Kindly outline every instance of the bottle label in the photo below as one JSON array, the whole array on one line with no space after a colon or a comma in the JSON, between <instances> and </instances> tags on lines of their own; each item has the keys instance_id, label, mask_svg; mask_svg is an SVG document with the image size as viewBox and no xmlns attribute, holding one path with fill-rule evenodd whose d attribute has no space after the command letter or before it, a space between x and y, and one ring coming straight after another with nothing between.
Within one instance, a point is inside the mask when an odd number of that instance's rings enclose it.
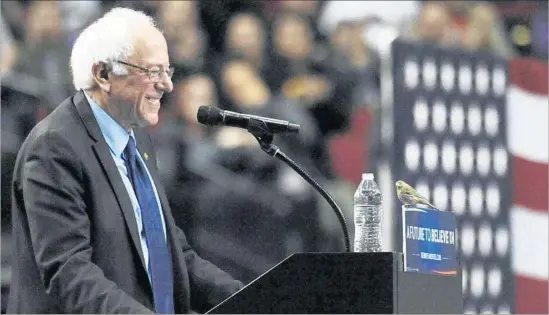
<instances>
[{"instance_id":1,"label":"bottle label","mask_svg":"<svg viewBox=\"0 0 549 315\"><path fill-rule=\"evenodd\" d=\"M367 189L363 189L362 188L360 197L364 199L364 204L373 205L381 205L383 200L382 194L381 191L377 190Z\"/></svg>"}]
</instances>

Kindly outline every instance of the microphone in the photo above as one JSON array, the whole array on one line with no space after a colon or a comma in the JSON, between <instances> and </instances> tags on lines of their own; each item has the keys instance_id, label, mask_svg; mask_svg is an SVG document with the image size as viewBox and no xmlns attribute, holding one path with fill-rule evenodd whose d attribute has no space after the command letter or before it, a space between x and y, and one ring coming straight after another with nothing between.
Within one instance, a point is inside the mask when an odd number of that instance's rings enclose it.
<instances>
[{"instance_id":1,"label":"microphone","mask_svg":"<svg viewBox=\"0 0 549 315\"><path fill-rule=\"evenodd\" d=\"M299 132L300 125L291 123L287 121L275 119L252 115L238 113L225 110L221 110L215 107L209 106L200 106L197 113L197 119L199 123L206 125L213 126L217 125L237 127L247 129L249 124L250 120L257 120L263 122L272 133L284 133Z\"/></svg>"}]
</instances>

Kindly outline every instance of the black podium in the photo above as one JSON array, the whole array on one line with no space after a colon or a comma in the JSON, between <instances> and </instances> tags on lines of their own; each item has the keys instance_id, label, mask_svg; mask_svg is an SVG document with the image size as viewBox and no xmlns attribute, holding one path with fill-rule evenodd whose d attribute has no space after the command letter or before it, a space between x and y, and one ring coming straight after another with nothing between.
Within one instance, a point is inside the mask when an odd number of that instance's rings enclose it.
<instances>
[{"instance_id":1,"label":"black podium","mask_svg":"<svg viewBox=\"0 0 549 315\"><path fill-rule=\"evenodd\" d=\"M438 276L407 272L403 272L402 253L381 252L383 253L301 253L292 255L262 275L242 289L209 311L210 314L263 313L340 313L381 313L385 314L398 313L415 313L458 314L462 313L462 301L461 274L454 276Z\"/></svg>"}]
</instances>

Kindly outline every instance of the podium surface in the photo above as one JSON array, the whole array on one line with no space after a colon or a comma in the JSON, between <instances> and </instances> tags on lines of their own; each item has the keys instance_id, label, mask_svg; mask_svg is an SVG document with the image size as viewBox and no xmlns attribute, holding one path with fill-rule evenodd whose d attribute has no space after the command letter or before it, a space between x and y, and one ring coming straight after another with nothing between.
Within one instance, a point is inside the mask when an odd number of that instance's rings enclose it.
<instances>
[{"instance_id":1,"label":"podium surface","mask_svg":"<svg viewBox=\"0 0 549 315\"><path fill-rule=\"evenodd\" d=\"M403 272L402 253L383 252L379 253L300 253L292 255L256 279L239 291L212 309L208 313L212 314L267 313L381 313L385 314L396 313L429 313L433 314L462 313L462 299L461 274L454 276L439 276L408 272Z\"/></svg>"}]
</instances>

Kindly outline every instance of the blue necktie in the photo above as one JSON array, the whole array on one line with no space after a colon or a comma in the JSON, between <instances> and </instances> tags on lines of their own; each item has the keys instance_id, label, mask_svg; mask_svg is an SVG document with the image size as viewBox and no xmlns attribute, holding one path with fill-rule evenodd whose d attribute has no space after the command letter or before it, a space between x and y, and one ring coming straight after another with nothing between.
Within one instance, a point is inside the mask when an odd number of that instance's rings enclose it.
<instances>
[{"instance_id":1,"label":"blue necktie","mask_svg":"<svg viewBox=\"0 0 549 315\"><path fill-rule=\"evenodd\" d=\"M138 159L136 149L135 141L131 135L124 151L123 157L128 168L128 173L140 206L143 224L149 255L148 268L151 279L154 299L155 310L157 313L170 314L174 314L173 295L173 283L171 258L165 238L159 209L152 185L144 166Z\"/></svg>"}]
</instances>

